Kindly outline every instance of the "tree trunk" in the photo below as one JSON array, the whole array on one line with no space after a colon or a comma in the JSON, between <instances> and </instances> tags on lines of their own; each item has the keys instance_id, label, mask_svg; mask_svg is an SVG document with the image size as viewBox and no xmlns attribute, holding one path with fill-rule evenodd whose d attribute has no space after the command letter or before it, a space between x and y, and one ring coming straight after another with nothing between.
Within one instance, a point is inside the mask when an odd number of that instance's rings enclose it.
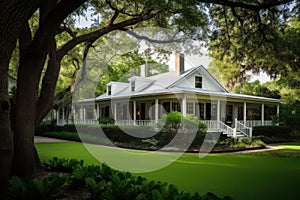
<instances>
[{"instance_id":1,"label":"tree trunk","mask_svg":"<svg viewBox=\"0 0 300 200\"><path fill-rule=\"evenodd\" d=\"M10 177L13 153L13 135L11 130L10 113L10 104L8 92L8 79L7 72L5 73L0 72L0 199L5 198L6 198L8 185L8 181Z\"/></svg>"},{"instance_id":2,"label":"tree trunk","mask_svg":"<svg viewBox=\"0 0 300 200\"><path fill-rule=\"evenodd\" d=\"M8 183L11 173L11 169L14 150L13 141L13 133L11 129L10 112L10 104L8 92L8 70L9 62L22 26L24 22L26 22L33 13L37 7L37 0L1 0L0 3L0 72L0 199L6 199L7 195Z\"/></svg>"}]
</instances>

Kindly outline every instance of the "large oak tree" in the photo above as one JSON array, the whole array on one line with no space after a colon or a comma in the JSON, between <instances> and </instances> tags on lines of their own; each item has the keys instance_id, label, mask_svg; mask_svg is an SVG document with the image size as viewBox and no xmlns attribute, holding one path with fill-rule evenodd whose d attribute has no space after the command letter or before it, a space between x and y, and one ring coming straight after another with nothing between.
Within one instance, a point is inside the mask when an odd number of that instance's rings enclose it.
<instances>
[{"instance_id":1,"label":"large oak tree","mask_svg":"<svg viewBox=\"0 0 300 200\"><path fill-rule=\"evenodd\" d=\"M212 9L211 4L231 9L235 18L240 21L240 15L236 13L235 9L243 9L258 12L291 2L291 0L261 1L226 0L222 1L208 0L192 0L188 1L176 0L157 0L153 1L135 0L122 1L112 0L91 1L81 0L1 0L0 5L0 131L0 194L5 194L9 178L12 172L17 175L22 176L30 175L35 172L34 149L33 139L35 129L53 106L54 93L60 69L60 64L65 55L79 44L84 43L91 46L99 38L110 32L118 30L124 31L129 29L133 30L137 26L153 26L170 27L202 39L204 34L208 33L208 10ZM79 15L88 7L92 7L96 13L100 13L101 19L98 25L78 35L64 25L67 19L72 19L72 13ZM16 107L12 118L10 115L11 109L8 92L8 69L11 56L18 41L19 61L17 75ZM68 32L73 36L62 45L57 45L56 36L62 32ZM39 16L37 31L31 30L28 21L36 11ZM243 15L249 15L251 19L256 17L245 12ZM250 20L249 23L258 23Z\"/></svg>"}]
</instances>

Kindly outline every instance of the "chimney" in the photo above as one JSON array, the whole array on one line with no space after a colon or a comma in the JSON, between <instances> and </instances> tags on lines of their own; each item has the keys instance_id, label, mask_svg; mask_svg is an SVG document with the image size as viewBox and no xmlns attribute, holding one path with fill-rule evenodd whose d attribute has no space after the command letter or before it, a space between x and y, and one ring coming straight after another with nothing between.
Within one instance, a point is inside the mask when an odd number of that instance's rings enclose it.
<instances>
[{"instance_id":1,"label":"chimney","mask_svg":"<svg viewBox=\"0 0 300 200\"><path fill-rule=\"evenodd\" d=\"M181 75L184 71L185 70L184 67L184 54L178 53L176 53L175 56L175 70L178 75Z\"/></svg>"},{"instance_id":2,"label":"chimney","mask_svg":"<svg viewBox=\"0 0 300 200\"><path fill-rule=\"evenodd\" d=\"M146 78L148 74L148 69L147 64L143 64L145 65L141 65L140 68L140 76L144 78Z\"/></svg>"}]
</instances>

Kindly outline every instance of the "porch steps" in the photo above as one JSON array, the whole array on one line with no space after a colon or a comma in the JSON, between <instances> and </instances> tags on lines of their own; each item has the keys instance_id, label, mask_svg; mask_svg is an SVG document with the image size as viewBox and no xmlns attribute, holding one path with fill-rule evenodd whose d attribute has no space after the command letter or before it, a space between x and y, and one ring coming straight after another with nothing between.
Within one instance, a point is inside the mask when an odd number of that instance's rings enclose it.
<instances>
[{"instance_id":1,"label":"porch steps","mask_svg":"<svg viewBox=\"0 0 300 200\"><path fill-rule=\"evenodd\" d=\"M245 138L247 138L247 136L242 133L238 131L236 134L236 138L240 139ZM234 136L229 134L226 135L229 137L234 138Z\"/></svg>"}]
</instances>

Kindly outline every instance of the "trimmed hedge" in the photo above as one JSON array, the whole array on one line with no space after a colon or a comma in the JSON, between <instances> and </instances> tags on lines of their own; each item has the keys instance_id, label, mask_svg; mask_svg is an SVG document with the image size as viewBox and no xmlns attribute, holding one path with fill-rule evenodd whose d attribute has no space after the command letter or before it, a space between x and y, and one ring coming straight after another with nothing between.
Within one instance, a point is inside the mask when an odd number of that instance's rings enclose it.
<instances>
[{"instance_id":1,"label":"trimmed hedge","mask_svg":"<svg viewBox=\"0 0 300 200\"><path fill-rule=\"evenodd\" d=\"M253 128L253 136L261 136L259 135L270 137L275 137L286 138L290 137L291 133L292 133L292 129L290 127L284 126L257 126Z\"/></svg>"},{"instance_id":2,"label":"trimmed hedge","mask_svg":"<svg viewBox=\"0 0 300 200\"><path fill-rule=\"evenodd\" d=\"M166 145L173 139L176 134L174 133L158 132L157 134L155 130L148 127L130 126L104 125L79 125L69 124L62 126L56 126L46 125L42 126L36 131L36 135L39 135L64 139L69 139L75 141L81 141L99 144L107 144L106 140L101 133L105 133L106 137L115 143L119 144L124 143L130 143L134 145L141 143L146 139L157 140L157 146L158 148ZM195 139L191 147L197 147L202 144L205 137L205 133L200 129L196 135ZM142 138L131 136L133 135L137 136L142 134L145 135L153 135L152 137ZM78 135L77 131L78 132L83 134ZM132 134L130 135L126 133Z\"/></svg>"}]
</instances>

